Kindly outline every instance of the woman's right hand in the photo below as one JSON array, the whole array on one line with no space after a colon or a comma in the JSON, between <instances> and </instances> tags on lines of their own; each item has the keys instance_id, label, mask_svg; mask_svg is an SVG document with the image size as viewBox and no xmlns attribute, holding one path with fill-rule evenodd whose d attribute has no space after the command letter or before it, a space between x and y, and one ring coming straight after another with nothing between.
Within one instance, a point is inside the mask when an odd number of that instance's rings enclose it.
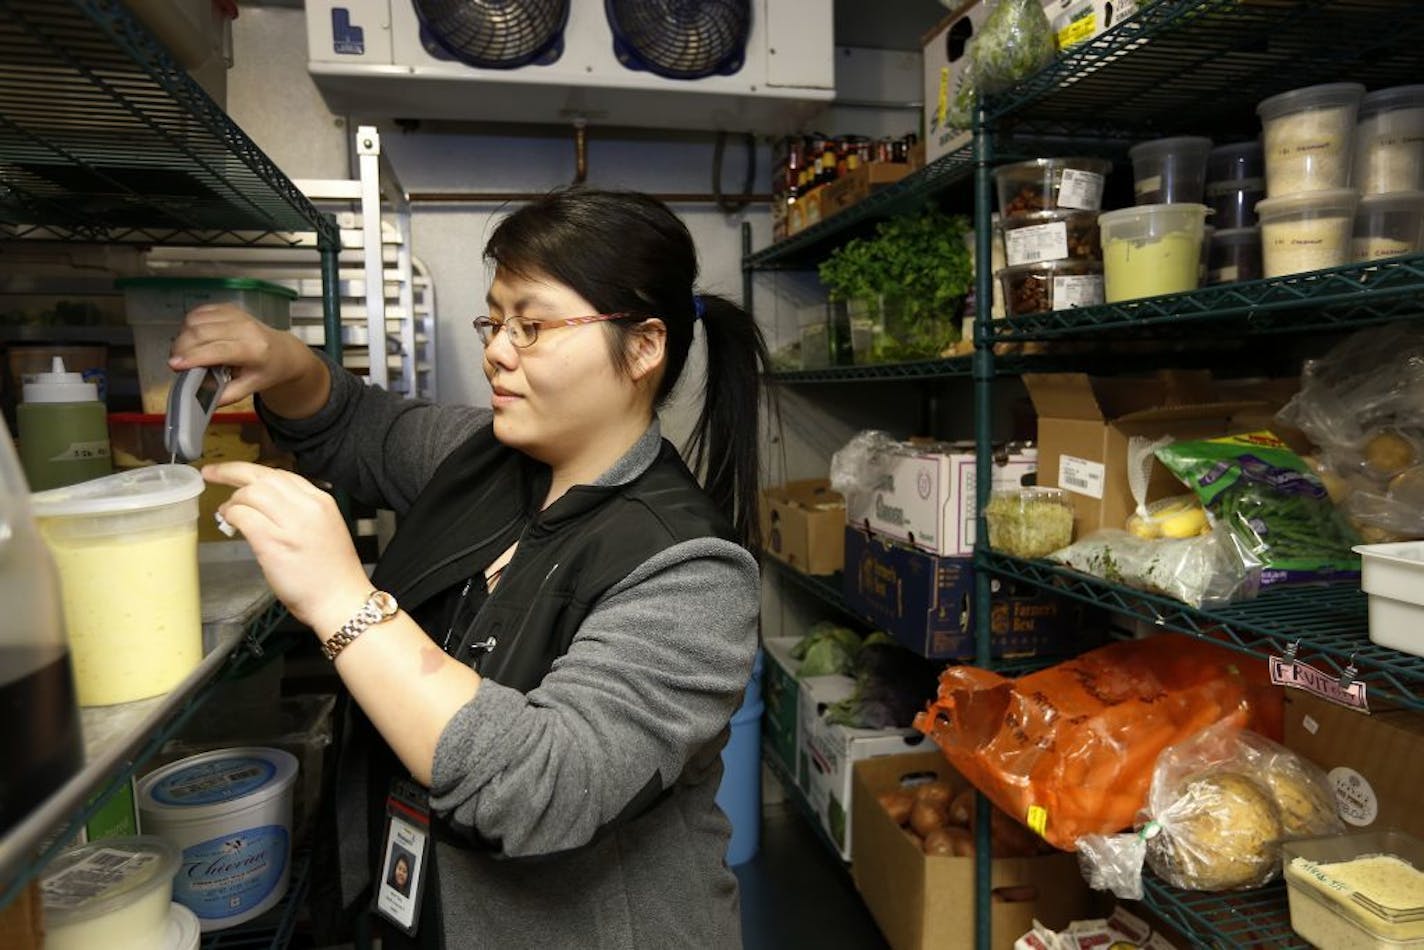
<instances>
[{"instance_id":1,"label":"woman's right hand","mask_svg":"<svg viewBox=\"0 0 1424 950\"><path fill-rule=\"evenodd\" d=\"M197 366L229 366L234 373L224 392L221 405L229 405L255 393L262 393L270 408L282 417L299 418L315 413L326 401L330 382L325 365L294 334L269 327L230 303L199 306L186 315L181 331L174 340L168 365L177 373Z\"/></svg>"}]
</instances>

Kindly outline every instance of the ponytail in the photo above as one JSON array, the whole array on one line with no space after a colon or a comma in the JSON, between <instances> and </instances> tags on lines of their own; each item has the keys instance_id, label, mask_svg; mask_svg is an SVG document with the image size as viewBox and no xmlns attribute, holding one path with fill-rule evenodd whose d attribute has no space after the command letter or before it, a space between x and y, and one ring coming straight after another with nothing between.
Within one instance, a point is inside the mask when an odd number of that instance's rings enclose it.
<instances>
[{"instance_id":1,"label":"ponytail","mask_svg":"<svg viewBox=\"0 0 1424 950\"><path fill-rule=\"evenodd\" d=\"M712 501L730 519L739 542L754 552L760 547L758 492L760 431L758 423L762 398L762 377L770 363L764 339L752 316L736 304L717 296L702 295L702 322L706 343L706 378L702 408L686 448L693 471L703 473L704 487Z\"/></svg>"}]
</instances>

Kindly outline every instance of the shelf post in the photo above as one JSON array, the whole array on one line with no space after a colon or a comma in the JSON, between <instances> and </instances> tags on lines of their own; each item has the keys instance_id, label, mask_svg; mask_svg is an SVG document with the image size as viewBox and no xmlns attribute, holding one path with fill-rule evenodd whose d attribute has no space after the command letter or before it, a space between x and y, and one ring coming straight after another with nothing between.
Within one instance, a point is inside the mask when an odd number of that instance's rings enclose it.
<instances>
[{"instance_id":1,"label":"shelf post","mask_svg":"<svg viewBox=\"0 0 1424 950\"><path fill-rule=\"evenodd\" d=\"M976 464L976 514L974 596L972 613L975 632L975 663L984 670L991 667L991 580L980 555L987 551L988 540L985 510L990 496L993 460L993 429L992 392L994 373L992 322L992 186L991 169L993 142L987 111L980 97L974 112L975 210L975 300L973 378ZM992 886L990 803L981 792L976 798L975 851L975 950L990 950L992 942L991 890Z\"/></svg>"}]
</instances>

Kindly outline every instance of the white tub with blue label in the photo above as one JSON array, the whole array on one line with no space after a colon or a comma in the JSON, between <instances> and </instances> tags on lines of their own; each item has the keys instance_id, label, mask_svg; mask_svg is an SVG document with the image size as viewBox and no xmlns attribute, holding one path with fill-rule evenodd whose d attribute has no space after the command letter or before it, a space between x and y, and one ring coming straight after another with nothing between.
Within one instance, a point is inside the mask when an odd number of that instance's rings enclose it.
<instances>
[{"instance_id":1,"label":"white tub with blue label","mask_svg":"<svg viewBox=\"0 0 1424 950\"><path fill-rule=\"evenodd\" d=\"M143 831L166 839L183 853L173 884L173 900L189 908L197 917L204 933L238 925L265 912L282 899L288 887L291 846L290 836L293 790L298 768L296 757L277 749L247 747L212 751L182 759L147 775L139 784L139 809Z\"/></svg>"}]
</instances>

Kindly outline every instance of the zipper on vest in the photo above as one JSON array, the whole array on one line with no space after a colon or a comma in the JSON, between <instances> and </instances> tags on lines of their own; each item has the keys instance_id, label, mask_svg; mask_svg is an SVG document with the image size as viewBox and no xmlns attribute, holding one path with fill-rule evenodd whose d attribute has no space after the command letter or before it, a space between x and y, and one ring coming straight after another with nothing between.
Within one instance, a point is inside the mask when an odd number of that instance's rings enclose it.
<instances>
[{"instance_id":1,"label":"zipper on vest","mask_svg":"<svg viewBox=\"0 0 1424 950\"><path fill-rule=\"evenodd\" d=\"M518 523L522 515L517 515L493 534L472 545L466 547L445 558L433 565L403 586L400 592L393 592L398 600L404 595L426 579L447 567L451 564L476 552L495 541Z\"/></svg>"}]
</instances>

